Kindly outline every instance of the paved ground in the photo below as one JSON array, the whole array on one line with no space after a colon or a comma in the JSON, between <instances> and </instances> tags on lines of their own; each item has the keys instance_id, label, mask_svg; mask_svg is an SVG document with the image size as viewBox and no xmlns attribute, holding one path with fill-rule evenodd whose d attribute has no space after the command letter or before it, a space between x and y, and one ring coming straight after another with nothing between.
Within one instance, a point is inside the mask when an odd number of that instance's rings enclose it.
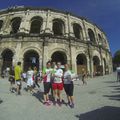
<instances>
[{"instance_id":1,"label":"paved ground","mask_svg":"<svg viewBox=\"0 0 120 120\"><path fill-rule=\"evenodd\" d=\"M99 77L87 80L88 84L89 85L83 86L81 81L75 81L75 93L74 91L75 99L75 107L76 108L72 109L64 105L61 106L63 107L56 106L50 105L52 106L44 106L41 101L42 99L42 93L39 93L32 95L29 93L27 93L23 88L22 92L22 96L17 96L13 93L9 93L9 82L5 79L0 79L0 97L3 101L4 102L0 104L0 120L120 120L120 83L117 83L115 73L108 76ZM64 91L63 93L63 97L66 102L66 97ZM41 84L41 89L43 89L42 86ZM25 83L23 87L24 89L25 85Z\"/></svg>"}]
</instances>

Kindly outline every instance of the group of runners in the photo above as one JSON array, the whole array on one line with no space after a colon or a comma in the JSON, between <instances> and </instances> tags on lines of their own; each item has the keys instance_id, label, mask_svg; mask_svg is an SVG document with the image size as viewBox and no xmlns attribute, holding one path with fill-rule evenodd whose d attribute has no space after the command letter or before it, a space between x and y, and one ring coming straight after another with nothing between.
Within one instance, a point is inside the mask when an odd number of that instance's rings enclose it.
<instances>
[{"instance_id":1,"label":"group of runners","mask_svg":"<svg viewBox=\"0 0 120 120\"><path fill-rule=\"evenodd\" d=\"M74 87L73 81L76 79L77 75L71 71L68 64L66 64L64 65L64 69L61 68L61 63L59 62L58 61L55 65L55 62L51 63L52 62L48 61L42 71L43 72L39 72L35 66L33 69L30 66L26 74L27 84L27 90L28 90L32 93L34 93L34 88L37 84L38 89L40 87L38 83L38 82L42 80L44 89L43 98L43 104L48 106L52 104L54 105L58 104L60 107L63 103L62 92L64 88L67 97L67 101L66 104L70 106L72 108L74 108L74 99L73 95ZM11 84L10 90L12 91L10 92L14 92L13 86L12 85L16 82L17 87L16 88L16 94L19 95L21 94L22 79L21 74L22 76L21 62L18 62L16 67L11 69L9 80ZM49 96L50 89L52 91L51 94L53 97L52 101Z\"/></svg>"}]
</instances>

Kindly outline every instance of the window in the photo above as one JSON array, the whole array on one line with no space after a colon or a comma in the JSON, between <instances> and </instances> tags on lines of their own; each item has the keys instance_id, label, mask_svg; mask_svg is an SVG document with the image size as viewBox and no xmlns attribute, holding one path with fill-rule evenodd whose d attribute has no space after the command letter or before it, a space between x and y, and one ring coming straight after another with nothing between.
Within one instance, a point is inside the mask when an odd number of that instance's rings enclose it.
<instances>
[{"instance_id":1,"label":"window","mask_svg":"<svg viewBox=\"0 0 120 120\"><path fill-rule=\"evenodd\" d=\"M40 32L42 24L43 21L41 17L37 16L39 17L33 17L31 20L31 24L30 33L36 34L40 34Z\"/></svg>"},{"instance_id":2,"label":"window","mask_svg":"<svg viewBox=\"0 0 120 120\"><path fill-rule=\"evenodd\" d=\"M81 39L82 39L82 35L83 37L82 33L82 29L80 25L75 23L73 25L73 31L76 38Z\"/></svg>"},{"instance_id":3,"label":"window","mask_svg":"<svg viewBox=\"0 0 120 120\"><path fill-rule=\"evenodd\" d=\"M15 17L17 18L13 18L11 21L11 30L10 34L14 34L18 32L21 22L21 18L19 17Z\"/></svg>"},{"instance_id":4,"label":"window","mask_svg":"<svg viewBox=\"0 0 120 120\"><path fill-rule=\"evenodd\" d=\"M64 22L62 20L58 19L54 19L53 22L53 31L54 35L62 36L64 33Z\"/></svg>"}]
</instances>

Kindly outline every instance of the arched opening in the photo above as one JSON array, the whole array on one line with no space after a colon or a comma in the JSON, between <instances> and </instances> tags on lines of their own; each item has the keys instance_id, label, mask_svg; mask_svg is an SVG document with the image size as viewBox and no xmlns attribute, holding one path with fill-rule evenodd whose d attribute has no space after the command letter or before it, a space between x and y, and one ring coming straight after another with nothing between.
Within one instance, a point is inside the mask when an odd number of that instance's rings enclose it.
<instances>
[{"instance_id":1,"label":"arched opening","mask_svg":"<svg viewBox=\"0 0 120 120\"><path fill-rule=\"evenodd\" d=\"M42 18L37 16L38 17L33 17L31 20L31 22L30 33L35 34L40 34L41 27L43 22Z\"/></svg>"},{"instance_id":2,"label":"arched opening","mask_svg":"<svg viewBox=\"0 0 120 120\"><path fill-rule=\"evenodd\" d=\"M36 67L37 67L38 70L39 68L39 56L37 52L33 50L31 50L27 51L24 55L24 67L23 65L24 71L27 71L29 67L33 67L31 68Z\"/></svg>"},{"instance_id":3,"label":"arched opening","mask_svg":"<svg viewBox=\"0 0 120 120\"><path fill-rule=\"evenodd\" d=\"M0 31L3 25L3 20L0 20Z\"/></svg>"},{"instance_id":4,"label":"arched opening","mask_svg":"<svg viewBox=\"0 0 120 120\"><path fill-rule=\"evenodd\" d=\"M96 77L96 75L100 75L101 73L100 61L98 56L94 56L93 59L93 68L94 72L93 70L94 73L93 73Z\"/></svg>"},{"instance_id":5,"label":"arched opening","mask_svg":"<svg viewBox=\"0 0 120 120\"><path fill-rule=\"evenodd\" d=\"M92 42L96 43L95 38L95 36L93 30L89 29L88 30L88 34L91 42Z\"/></svg>"},{"instance_id":6,"label":"arched opening","mask_svg":"<svg viewBox=\"0 0 120 120\"><path fill-rule=\"evenodd\" d=\"M80 25L76 23L74 23L73 26L73 30L74 34L77 39L82 39L83 37L82 33L82 29Z\"/></svg>"},{"instance_id":7,"label":"arched opening","mask_svg":"<svg viewBox=\"0 0 120 120\"><path fill-rule=\"evenodd\" d=\"M83 54L79 54L76 59L77 67L77 74L82 74L82 73L84 70L86 74L87 72L87 59L85 55Z\"/></svg>"},{"instance_id":8,"label":"arched opening","mask_svg":"<svg viewBox=\"0 0 120 120\"><path fill-rule=\"evenodd\" d=\"M13 55L14 55L12 51L10 49L6 49L2 52L1 56L2 56L3 63L2 68L2 73L5 69L6 71L6 68L11 68L12 67Z\"/></svg>"},{"instance_id":9,"label":"arched opening","mask_svg":"<svg viewBox=\"0 0 120 120\"><path fill-rule=\"evenodd\" d=\"M62 66L63 65L67 63L67 57L65 53L60 51L57 51L53 53L51 57L52 61L53 62L57 62L55 63L60 62L61 62Z\"/></svg>"},{"instance_id":10,"label":"arched opening","mask_svg":"<svg viewBox=\"0 0 120 120\"><path fill-rule=\"evenodd\" d=\"M100 43L104 44L103 40L100 34L98 34L99 42Z\"/></svg>"},{"instance_id":11,"label":"arched opening","mask_svg":"<svg viewBox=\"0 0 120 120\"><path fill-rule=\"evenodd\" d=\"M105 58L103 59L104 67L104 71L105 75L109 73L109 70L107 65L106 62Z\"/></svg>"},{"instance_id":12,"label":"arched opening","mask_svg":"<svg viewBox=\"0 0 120 120\"><path fill-rule=\"evenodd\" d=\"M58 19L54 19L53 22L53 27L52 28L54 35L61 36L63 35L65 30L63 29L65 29L64 24L64 22L62 20Z\"/></svg>"},{"instance_id":13,"label":"arched opening","mask_svg":"<svg viewBox=\"0 0 120 120\"><path fill-rule=\"evenodd\" d=\"M11 21L11 30L10 34L14 34L18 32L19 30L19 29L21 22L21 18L19 17L15 17L17 18L13 18Z\"/></svg>"}]
</instances>

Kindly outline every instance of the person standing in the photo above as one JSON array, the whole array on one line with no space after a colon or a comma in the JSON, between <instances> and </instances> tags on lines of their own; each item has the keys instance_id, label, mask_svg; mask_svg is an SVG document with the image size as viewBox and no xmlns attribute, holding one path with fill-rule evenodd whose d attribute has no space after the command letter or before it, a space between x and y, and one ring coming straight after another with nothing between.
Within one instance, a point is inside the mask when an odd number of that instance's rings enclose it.
<instances>
[{"instance_id":1,"label":"person standing","mask_svg":"<svg viewBox=\"0 0 120 120\"><path fill-rule=\"evenodd\" d=\"M64 65L65 69L63 78L64 88L65 92L67 96L68 104L71 108L74 108L74 96L73 98L74 85L72 79L72 73L69 69L69 65L67 64Z\"/></svg>"},{"instance_id":2,"label":"person standing","mask_svg":"<svg viewBox=\"0 0 120 120\"><path fill-rule=\"evenodd\" d=\"M30 90L31 93L33 93L33 78L34 72L30 66L27 72L27 89Z\"/></svg>"},{"instance_id":3,"label":"person standing","mask_svg":"<svg viewBox=\"0 0 120 120\"><path fill-rule=\"evenodd\" d=\"M58 103L60 107L62 104L62 98L61 94L63 89L63 80L62 82L63 74L63 70L61 68L61 63L59 62L57 63L57 67L56 71L54 71L53 75L54 79L52 85L54 97L54 105L56 105L57 101L57 97L58 99Z\"/></svg>"},{"instance_id":4,"label":"person standing","mask_svg":"<svg viewBox=\"0 0 120 120\"><path fill-rule=\"evenodd\" d=\"M87 86L87 83L85 79L86 73L84 69L82 69L82 79L83 85L86 84Z\"/></svg>"},{"instance_id":5,"label":"person standing","mask_svg":"<svg viewBox=\"0 0 120 120\"><path fill-rule=\"evenodd\" d=\"M49 99L49 92L51 88L51 76L52 72L51 63L49 60L46 64L46 66L43 70L42 75L43 79L44 91L44 104L46 105L50 105L51 103Z\"/></svg>"},{"instance_id":6,"label":"person standing","mask_svg":"<svg viewBox=\"0 0 120 120\"><path fill-rule=\"evenodd\" d=\"M21 78L22 70L21 66L21 62L19 62L18 61L17 66L16 65L14 70L15 72L15 79L17 86L17 95L21 95L21 90L20 92L22 85Z\"/></svg>"}]
</instances>

